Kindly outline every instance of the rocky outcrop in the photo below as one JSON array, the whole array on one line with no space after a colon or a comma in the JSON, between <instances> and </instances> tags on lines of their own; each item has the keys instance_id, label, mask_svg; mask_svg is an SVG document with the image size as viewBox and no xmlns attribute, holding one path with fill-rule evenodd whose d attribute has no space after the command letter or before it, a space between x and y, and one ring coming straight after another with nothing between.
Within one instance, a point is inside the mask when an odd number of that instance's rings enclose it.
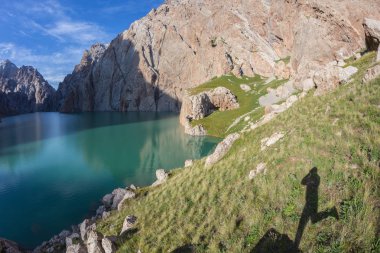
<instances>
[{"instance_id":1,"label":"rocky outcrop","mask_svg":"<svg viewBox=\"0 0 380 253\"><path fill-rule=\"evenodd\" d=\"M0 62L0 115L10 115L40 111L49 111L54 110L55 96L55 91L37 70L30 66L23 66L19 68L8 60Z\"/></svg>"},{"instance_id":2,"label":"rocky outcrop","mask_svg":"<svg viewBox=\"0 0 380 253\"><path fill-rule=\"evenodd\" d=\"M124 220L122 228L120 234L121 235L129 231L135 227L137 221L137 217L133 215L128 215Z\"/></svg>"},{"instance_id":3,"label":"rocky outcrop","mask_svg":"<svg viewBox=\"0 0 380 253\"><path fill-rule=\"evenodd\" d=\"M17 243L1 238L0 239L0 252L3 253L22 253L23 251L17 244Z\"/></svg>"},{"instance_id":4,"label":"rocky outcrop","mask_svg":"<svg viewBox=\"0 0 380 253\"><path fill-rule=\"evenodd\" d=\"M285 136L285 134L281 132L276 132L278 133L274 133L272 136L262 139L261 142L261 151L262 151L278 142L281 139Z\"/></svg>"},{"instance_id":5,"label":"rocky outcrop","mask_svg":"<svg viewBox=\"0 0 380 253\"><path fill-rule=\"evenodd\" d=\"M380 60L380 20L375 20L366 18L364 21L363 25L365 30L366 40L366 45L368 50L377 50L377 54L376 61L379 62Z\"/></svg>"},{"instance_id":6,"label":"rocky outcrop","mask_svg":"<svg viewBox=\"0 0 380 253\"><path fill-rule=\"evenodd\" d=\"M367 83L377 78L378 77L380 77L380 64L378 64L374 66L367 70L363 78L363 83Z\"/></svg>"},{"instance_id":7,"label":"rocky outcrop","mask_svg":"<svg viewBox=\"0 0 380 253\"><path fill-rule=\"evenodd\" d=\"M180 123L185 126L189 121L201 119L209 115L216 110L224 111L239 108L239 104L235 95L228 89L224 87L217 87L217 88L194 95L190 95L185 96L181 109L180 116Z\"/></svg>"},{"instance_id":8,"label":"rocky outcrop","mask_svg":"<svg viewBox=\"0 0 380 253\"><path fill-rule=\"evenodd\" d=\"M235 141L240 138L240 134L236 133L234 133L229 135L223 140L223 141L218 144L213 154L209 155L206 159L206 163L205 161L206 166L212 165L216 163L222 159L228 152L232 146Z\"/></svg>"},{"instance_id":9,"label":"rocky outcrop","mask_svg":"<svg viewBox=\"0 0 380 253\"><path fill-rule=\"evenodd\" d=\"M167 181L168 177L169 179L169 174L163 169L158 169L160 170L156 170L156 176L157 180L151 185L153 186L157 186L162 184Z\"/></svg>"},{"instance_id":10,"label":"rocky outcrop","mask_svg":"<svg viewBox=\"0 0 380 253\"><path fill-rule=\"evenodd\" d=\"M354 1L303 0L299 1L258 1L254 0L240 1L212 0L200 1L168 0L158 8L153 10L145 17L133 23L129 29L119 34L110 44L96 61L87 61L83 69L77 68L65 79L60 88L61 101L60 110L66 111L179 111L185 90L209 80L213 77L232 72L236 75L253 75L293 77L300 81L310 78L312 73L329 62L346 58L365 46L362 23L365 17L379 19L380 2L376 0ZM290 62L280 61L290 55Z\"/></svg>"},{"instance_id":11,"label":"rocky outcrop","mask_svg":"<svg viewBox=\"0 0 380 253\"><path fill-rule=\"evenodd\" d=\"M267 106L275 104L281 101L286 99L294 93L296 92L296 90L293 86L293 81L290 81L280 86L275 89L269 89L267 94L259 98L259 104L262 106Z\"/></svg>"}]
</instances>

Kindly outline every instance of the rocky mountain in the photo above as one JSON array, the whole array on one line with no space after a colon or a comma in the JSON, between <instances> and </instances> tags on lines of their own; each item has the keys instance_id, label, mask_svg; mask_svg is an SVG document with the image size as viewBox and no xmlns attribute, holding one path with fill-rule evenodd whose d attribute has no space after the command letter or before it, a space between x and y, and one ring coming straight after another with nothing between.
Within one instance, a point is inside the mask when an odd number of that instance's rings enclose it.
<instances>
[{"instance_id":1,"label":"rocky mountain","mask_svg":"<svg viewBox=\"0 0 380 253\"><path fill-rule=\"evenodd\" d=\"M19 68L14 64L8 60L0 62L0 115L10 115L40 111L49 111L55 108L54 102L55 91L37 70L30 66L23 66Z\"/></svg>"},{"instance_id":2,"label":"rocky mountain","mask_svg":"<svg viewBox=\"0 0 380 253\"><path fill-rule=\"evenodd\" d=\"M252 76L256 74L294 79L300 87L303 81L313 77L316 72L332 61L337 61L352 55L365 47L364 33L362 22L365 17L379 19L380 2L376 0L331 1L323 0L283 0L279 1L263 0L226 1L222 0L168 0L157 9L152 10L147 16L133 23L129 29L119 34L108 47L97 45L86 51L81 62L60 86L61 98L60 111L179 111L184 89L196 86L214 77L231 72L235 74Z\"/></svg>"}]
</instances>

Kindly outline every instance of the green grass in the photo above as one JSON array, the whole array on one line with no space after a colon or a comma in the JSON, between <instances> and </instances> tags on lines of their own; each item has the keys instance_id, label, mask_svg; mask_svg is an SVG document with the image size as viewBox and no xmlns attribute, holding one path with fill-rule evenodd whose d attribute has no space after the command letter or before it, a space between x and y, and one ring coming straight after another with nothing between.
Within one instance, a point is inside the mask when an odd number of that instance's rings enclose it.
<instances>
[{"instance_id":1,"label":"green grass","mask_svg":"<svg viewBox=\"0 0 380 253\"><path fill-rule=\"evenodd\" d=\"M288 64L290 61L291 57L289 56L282 58L274 62L276 62L277 63L281 61L282 61L286 64Z\"/></svg>"},{"instance_id":2,"label":"green grass","mask_svg":"<svg viewBox=\"0 0 380 253\"><path fill-rule=\"evenodd\" d=\"M226 111L217 111L202 119L198 120L192 121L192 125L196 125L201 124L207 131L208 135L219 137L223 137L232 132L238 131L242 129L244 125L244 120L229 130L229 127L237 118L252 111L248 116L250 116L251 120L256 121L264 115L264 108L259 108L260 106L258 101L261 96L267 94L267 88L276 88L288 80L274 80L266 85L265 83L266 79L264 79L260 76L256 75L255 77L245 77L239 78L232 75L227 75L221 77L212 79L211 81L194 88L189 91L191 95L198 94L203 91L207 91L220 86L227 88L237 97L240 107L237 109ZM241 84L246 84L250 86L252 90L248 92L243 91L240 87Z\"/></svg>"},{"instance_id":3,"label":"green grass","mask_svg":"<svg viewBox=\"0 0 380 253\"><path fill-rule=\"evenodd\" d=\"M320 179L318 204L320 211L335 206L339 212L340 219L328 218L315 224L308 223L302 237L300 248L305 252L380 252L379 228L380 136L380 78L367 85L361 84L357 76L354 82L340 87L328 95L316 97L310 94L286 111L265 125L245 134L238 140L225 158L211 167L204 167L204 159L196 162L192 167L175 170L167 183L155 188L146 187L140 190L137 198L129 201L120 212L115 212L107 219L98 223L98 230L106 235L117 235L120 231L125 215L133 214L138 217L137 233L121 242L118 252L136 252L139 248L143 253L170 252L178 247L188 244L197 245L197 252L250 252L271 227L293 240L305 202L305 187L300 182L313 166L317 166ZM286 133L284 138L264 151L260 151L260 140L279 131ZM247 179L249 171L255 168L260 161L267 163L267 173L258 175L252 182ZM373 56L369 56L354 63L361 68L360 73L372 64Z\"/></svg>"}]
</instances>

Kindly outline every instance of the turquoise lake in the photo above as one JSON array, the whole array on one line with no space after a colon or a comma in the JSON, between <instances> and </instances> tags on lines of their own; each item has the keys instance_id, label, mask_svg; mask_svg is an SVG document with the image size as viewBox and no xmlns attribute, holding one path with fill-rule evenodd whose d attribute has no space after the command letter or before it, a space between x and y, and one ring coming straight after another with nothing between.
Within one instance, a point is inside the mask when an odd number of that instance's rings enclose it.
<instances>
[{"instance_id":1,"label":"turquoise lake","mask_svg":"<svg viewBox=\"0 0 380 253\"><path fill-rule=\"evenodd\" d=\"M167 113L94 113L69 114L49 113L35 113L18 116L3 118L0 124L0 236L17 242L27 248L33 248L64 229L70 229L71 225L77 224L87 217L93 216L103 196L118 187L125 187L129 185L144 186L151 184L155 179L155 170L159 168L170 169L182 167L186 159L197 159L211 153L219 140L208 137L192 137L185 135L178 121L178 115Z\"/></svg>"}]
</instances>

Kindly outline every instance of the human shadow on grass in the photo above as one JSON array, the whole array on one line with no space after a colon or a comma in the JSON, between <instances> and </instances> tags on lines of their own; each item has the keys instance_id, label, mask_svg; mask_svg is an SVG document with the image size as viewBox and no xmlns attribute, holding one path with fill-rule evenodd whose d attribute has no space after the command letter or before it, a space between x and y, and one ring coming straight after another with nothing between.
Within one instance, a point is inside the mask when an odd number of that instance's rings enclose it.
<instances>
[{"instance_id":1,"label":"human shadow on grass","mask_svg":"<svg viewBox=\"0 0 380 253\"><path fill-rule=\"evenodd\" d=\"M314 224L329 217L333 217L338 220L339 219L336 207L331 208L318 213L318 196L320 181L317 168L313 167L307 175L302 179L301 184L306 186L306 201L300 220L294 242L285 234L281 234L272 228L266 232L266 233L259 241L251 253L269 253L273 252L282 253L297 253L301 252L299 247L304 231L309 220Z\"/></svg>"}]
</instances>

